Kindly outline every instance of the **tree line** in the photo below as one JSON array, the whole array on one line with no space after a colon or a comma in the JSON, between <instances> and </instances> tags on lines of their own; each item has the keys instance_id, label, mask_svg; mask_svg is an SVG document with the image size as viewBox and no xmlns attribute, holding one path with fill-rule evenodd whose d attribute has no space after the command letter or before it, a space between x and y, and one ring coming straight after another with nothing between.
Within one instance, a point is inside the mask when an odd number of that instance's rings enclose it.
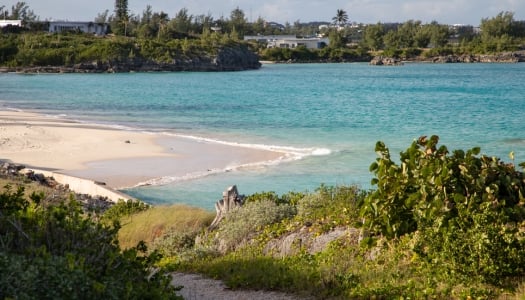
<instances>
[{"instance_id":1,"label":"tree line","mask_svg":"<svg viewBox=\"0 0 525 300\"><path fill-rule=\"evenodd\" d=\"M288 23L281 25L274 22L268 22L261 17L252 22L248 21L245 12L238 7L231 11L229 17L214 18L211 13L192 15L187 8L182 8L172 17L164 11L154 11L150 4L139 15L128 11L128 0L116 0L113 12L106 10L98 14L94 19L95 23L109 23L108 32L114 35L143 40L155 40L165 42L172 40L201 40L208 44L216 44L216 40L232 40L239 42L247 35L295 35L299 37L322 36L330 38L329 45L323 49L307 49L303 46L293 49L267 49L266 44L253 42L248 45L265 60L280 61L367 61L374 55L380 54L393 57L408 58L423 56L430 57L453 54L489 54L523 49L525 42L525 21L515 20L513 12L501 12L495 17L482 19L479 28L472 26L451 26L434 22L425 24L418 20L409 20L403 23L353 24L349 26L349 15L344 9L338 9L330 22L319 22L301 23L299 19L292 24ZM3 32L18 32L22 30L45 31L45 22L41 22L25 2L17 2L10 10L0 5L0 13L8 19L22 19L29 27L24 29L4 27Z\"/></svg>"},{"instance_id":2,"label":"tree line","mask_svg":"<svg viewBox=\"0 0 525 300\"><path fill-rule=\"evenodd\" d=\"M518 50L523 46L525 35L525 21L518 21L514 19L514 12L500 12L496 17L482 19L478 30L472 26L452 26L439 24L435 22L428 24L423 24L419 21L410 20L402 24L389 25L380 23L365 27L362 38L362 45L372 51L383 50L390 52L404 49L431 48L436 50L432 54L448 54L453 51L463 53L489 53Z\"/></svg>"}]
</instances>

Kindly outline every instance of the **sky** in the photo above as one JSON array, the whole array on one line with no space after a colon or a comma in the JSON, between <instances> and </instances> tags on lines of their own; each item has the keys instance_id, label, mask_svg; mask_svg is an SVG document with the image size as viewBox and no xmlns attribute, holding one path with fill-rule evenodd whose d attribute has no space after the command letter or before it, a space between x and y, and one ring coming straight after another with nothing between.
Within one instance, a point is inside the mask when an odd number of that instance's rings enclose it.
<instances>
[{"instance_id":1,"label":"sky","mask_svg":"<svg viewBox=\"0 0 525 300\"><path fill-rule=\"evenodd\" d=\"M231 11L238 7L244 11L248 21L253 21L260 17L267 21L275 21L283 24L288 22L293 24L297 19L301 22L320 21L331 22L338 8L347 11L350 21L360 23L371 23L404 22L410 20L419 20L425 23L436 21L442 24L458 24L479 25L482 18L491 18L503 11L513 12L515 20L525 20L525 0L265 0L227 0L223 1L213 0L128 0L129 8L132 14L141 15L147 5L151 5L154 12L164 11L172 18L181 8L187 8L191 15L210 14L217 19L223 16L228 19ZM92 21L98 14L107 10L113 13L115 0L24 0L41 20L49 20ZM10 9L17 1L0 0L0 5Z\"/></svg>"}]
</instances>

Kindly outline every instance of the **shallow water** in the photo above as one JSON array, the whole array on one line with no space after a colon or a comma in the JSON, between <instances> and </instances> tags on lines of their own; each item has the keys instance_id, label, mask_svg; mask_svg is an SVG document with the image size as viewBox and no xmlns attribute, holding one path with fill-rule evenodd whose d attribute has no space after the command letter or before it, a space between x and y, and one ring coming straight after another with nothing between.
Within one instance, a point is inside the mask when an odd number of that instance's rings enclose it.
<instances>
[{"instance_id":1,"label":"shallow water","mask_svg":"<svg viewBox=\"0 0 525 300\"><path fill-rule=\"evenodd\" d=\"M508 160L509 151L514 151L517 162L525 161L525 86L521 83L525 75L525 64L409 64L399 67L373 67L366 64L294 64L290 65L264 65L262 69L255 71L224 73L160 73L32 75L0 74L0 106L62 116L81 121L107 124L127 129L162 132L168 135L187 136L200 140L234 144L260 149L277 148L288 153L287 159L267 164L235 168L226 166L218 172L196 176L168 176L159 181L162 185L133 188L125 191L150 203L188 203L211 209L227 186L237 184L240 192L248 194L260 191L274 191L278 192L314 190L320 185L357 184L367 189L371 178L368 167L375 159L374 147L377 140L384 141L391 150L394 158L416 138L422 135L439 134L441 143L452 149L480 146L483 153Z\"/></svg>"}]
</instances>

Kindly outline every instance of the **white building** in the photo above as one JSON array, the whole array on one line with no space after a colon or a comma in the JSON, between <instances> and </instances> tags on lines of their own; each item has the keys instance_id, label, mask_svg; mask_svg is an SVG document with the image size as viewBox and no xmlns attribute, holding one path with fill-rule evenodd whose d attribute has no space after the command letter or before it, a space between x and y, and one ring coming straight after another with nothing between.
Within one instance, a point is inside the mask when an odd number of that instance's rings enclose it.
<instances>
[{"instance_id":1,"label":"white building","mask_svg":"<svg viewBox=\"0 0 525 300\"><path fill-rule=\"evenodd\" d=\"M0 20L0 28L8 26L8 25L21 27L22 25L22 20Z\"/></svg>"},{"instance_id":2,"label":"white building","mask_svg":"<svg viewBox=\"0 0 525 300\"><path fill-rule=\"evenodd\" d=\"M87 33L91 33L95 35L105 35L108 29L108 24L102 23L87 22L67 21L49 21L49 33L58 33L70 31L77 31Z\"/></svg>"},{"instance_id":3,"label":"white building","mask_svg":"<svg viewBox=\"0 0 525 300\"><path fill-rule=\"evenodd\" d=\"M325 47L329 45L329 38L319 37L299 38L294 35L278 35L262 36L245 36L243 40L250 40L259 42L263 43L267 43L267 48L295 48L299 46L304 46L309 49L320 49Z\"/></svg>"}]
</instances>

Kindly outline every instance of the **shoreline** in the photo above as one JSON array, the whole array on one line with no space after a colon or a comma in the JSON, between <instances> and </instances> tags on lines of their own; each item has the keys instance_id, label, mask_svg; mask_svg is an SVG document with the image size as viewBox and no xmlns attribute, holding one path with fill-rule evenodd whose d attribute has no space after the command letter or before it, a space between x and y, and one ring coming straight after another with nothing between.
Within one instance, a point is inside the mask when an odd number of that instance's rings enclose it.
<instances>
[{"instance_id":1,"label":"shoreline","mask_svg":"<svg viewBox=\"0 0 525 300\"><path fill-rule=\"evenodd\" d=\"M216 174L229 169L280 160L285 156L284 152L215 143L203 140L196 140L179 136L119 129L108 126L81 123L64 118L52 117L30 112L1 109L0 114L0 159L24 165L29 169L42 170L95 182L104 183L107 188L115 190L151 183L162 184L161 178L182 177L193 174Z\"/></svg>"}]
</instances>

